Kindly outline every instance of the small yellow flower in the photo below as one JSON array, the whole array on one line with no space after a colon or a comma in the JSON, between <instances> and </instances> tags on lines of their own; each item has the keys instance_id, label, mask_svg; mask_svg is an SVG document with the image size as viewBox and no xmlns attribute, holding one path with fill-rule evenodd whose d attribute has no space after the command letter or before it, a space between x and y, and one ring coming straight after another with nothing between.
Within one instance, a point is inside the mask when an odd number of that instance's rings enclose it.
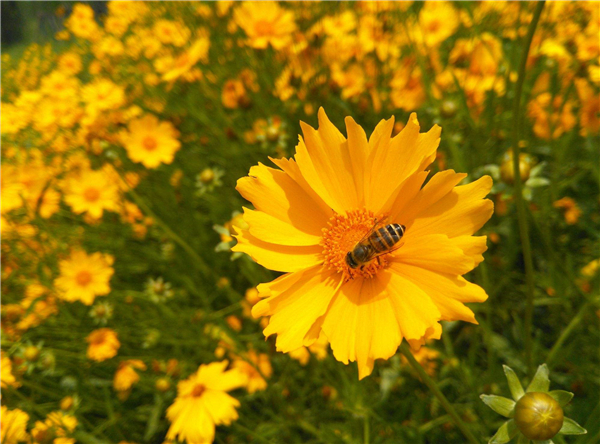
<instances>
[{"instance_id":1,"label":"small yellow flower","mask_svg":"<svg viewBox=\"0 0 600 444\"><path fill-rule=\"evenodd\" d=\"M582 214L581 210L576 203L575 200L569 197L564 197L554 202L553 205L556 208L563 209L564 213L565 221L570 225L576 224Z\"/></svg>"},{"instance_id":2,"label":"small yellow flower","mask_svg":"<svg viewBox=\"0 0 600 444\"><path fill-rule=\"evenodd\" d=\"M62 299L71 302L78 300L87 305L92 305L96 296L102 296L110 293L110 280L114 272L112 266L114 259L112 256L98 252L89 255L83 251L74 251L68 259L63 260L59 262L60 276L55 279L54 283L58 291L58 296Z\"/></svg>"},{"instance_id":3,"label":"small yellow flower","mask_svg":"<svg viewBox=\"0 0 600 444\"><path fill-rule=\"evenodd\" d=\"M281 8L277 2L264 2L251 1L244 2L235 10L234 16L235 23L243 29L248 37L247 44L253 48L264 49L270 45L275 49L281 50L292 43L291 35L296 29L293 13L291 11Z\"/></svg>"},{"instance_id":4,"label":"small yellow flower","mask_svg":"<svg viewBox=\"0 0 600 444\"><path fill-rule=\"evenodd\" d=\"M161 122L155 116L148 114L143 117L132 120L129 124L128 131L121 134L121 141L125 148L130 159L135 162L141 163L147 168L156 168L162 164L169 164L173 162L175 154L180 148L181 144L177 138L179 134L170 122Z\"/></svg>"},{"instance_id":5,"label":"small yellow flower","mask_svg":"<svg viewBox=\"0 0 600 444\"><path fill-rule=\"evenodd\" d=\"M118 392L126 392L130 390L133 385L137 384L140 378L140 377L136 370L146 370L146 365L140 360L132 359L134 360L126 360L121 362L114 376L113 383L113 388Z\"/></svg>"},{"instance_id":6,"label":"small yellow flower","mask_svg":"<svg viewBox=\"0 0 600 444\"><path fill-rule=\"evenodd\" d=\"M208 57L208 53L210 45L210 39L206 36L202 36L192 44L192 46L177 57L171 64L162 77L164 81L173 81L186 74L200 61L206 62Z\"/></svg>"},{"instance_id":7,"label":"small yellow flower","mask_svg":"<svg viewBox=\"0 0 600 444\"><path fill-rule=\"evenodd\" d=\"M116 332L108 328L101 328L91 332L86 339L89 344L87 352L87 357L92 360L100 362L113 357L116 355L120 345Z\"/></svg>"},{"instance_id":8,"label":"small yellow flower","mask_svg":"<svg viewBox=\"0 0 600 444\"><path fill-rule=\"evenodd\" d=\"M92 219L97 219L101 218L105 210L112 211L118 211L119 207L118 203L120 198L119 185L105 170L90 170L83 171L79 174L74 174L66 178L63 184L64 198L65 202L69 205L74 213L79 214L84 213Z\"/></svg>"},{"instance_id":9,"label":"small yellow flower","mask_svg":"<svg viewBox=\"0 0 600 444\"><path fill-rule=\"evenodd\" d=\"M215 433L215 426L222 424L228 425L239 417L235 408L240 406L239 401L227 394L227 392L246 385L246 376L238 370L234 369L225 371L228 361L222 361L200 366L197 372L193 374L187 379L179 382L177 388L178 394L174 402L167 410L166 415L171 424L166 436L167 440L177 440L200 444L208 444L213 442Z\"/></svg>"},{"instance_id":10,"label":"small yellow flower","mask_svg":"<svg viewBox=\"0 0 600 444\"><path fill-rule=\"evenodd\" d=\"M16 379L12 371L12 362L10 358L2 350L1 355L0 371L1 375L0 374L1 387L4 389L8 387L14 387L16 388L20 386L20 384Z\"/></svg>"},{"instance_id":11,"label":"small yellow flower","mask_svg":"<svg viewBox=\"0 0 600 444\"><path fill-rule=\"evenodd\" d=\"M245 354L244 358L239 357L233 362L232 367L238 370L247 376L247 383L246 388L249 393L253 393L257 391L265 390L267 387L267 383L265 379L270 377L272 373L272 369L268 355L263 353L257 353L253 350L249 350L247 354Z\"/></svg>"}]
</instances>

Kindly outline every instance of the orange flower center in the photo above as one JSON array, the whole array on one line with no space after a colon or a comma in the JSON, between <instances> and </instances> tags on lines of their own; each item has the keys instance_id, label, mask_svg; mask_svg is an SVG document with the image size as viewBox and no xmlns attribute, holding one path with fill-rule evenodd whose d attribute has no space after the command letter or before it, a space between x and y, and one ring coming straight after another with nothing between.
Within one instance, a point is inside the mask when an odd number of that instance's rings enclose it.
<instances>
[{"instance_id":1,"label":"orange flower center","mask_svg":"<svg viewBox=\"0 0 600 444\"><path fill-rule=\"evenodd\" d=\"M154 151L157 147L157 143L155 138L151 136L146 136L143 140L143 144L144 148L148 151Z\"/></svg>"},{"instance_id":2,"label":"orange flower center","mask_svg":"<svg viewBox=\"0 0 600 444\"><path fill-rule=\"evenodd\" d=\"M204 384L196 384L192 390L191 395L194 397L198 397L202 395L205 392L206 388Z\"/></svg>"},{"instance_id":3,"label":"orange flower center","mask_svg":"<svg viewBox=\"0 0 600 444\"><path fill-rule=\"evenodd\" d=\"M83 195L85 199L89 202L94 202L98 200L100 196L100 191L96 188L88 188L84 191Z\"/></svg>"},{"instance_id":4,"label":"orange flower center","mask_svg":"<svg viewBox=\"0 0 600 444\"><path fill-rule=\"evenodd\" d=\"M75 279L77 283L81 286L87 286L92 280L92 274L88 271L83 270L85 271L81 271L77 274Z\"/></svg>"},{"instance_id":5,"label":"orange flower center","mask_svg":"<svg viewBox=\"0 0 600 444\"><path fill-rule=\"evenodd\" d=\"M371 278L376 275L379 270L387 266L387 253L360 264L357 268L352 268L347 264L346 259L348 253L354 250L357 245L370 231L374 226L377 220L382 220L381 216L376 219L374 213L365 209L360 210L350 211L345 215L336 214L328 221L328 228L323 229L323 245L324 265L341 273L343 273L346 281L353 279L356 277Z\"/></svg>"},{"instance_id":6,"label":"orange flower center","mask_svg":"<svg viewBox=\"0 0 600 444\"><path fill-rule=\"evenodd\" d=\"M255 30L257 34L261 36L270 35L274 34L274 30L273 23L269 22L265 20L259 20L255 25Z\"/></svg>"}]
</instances>

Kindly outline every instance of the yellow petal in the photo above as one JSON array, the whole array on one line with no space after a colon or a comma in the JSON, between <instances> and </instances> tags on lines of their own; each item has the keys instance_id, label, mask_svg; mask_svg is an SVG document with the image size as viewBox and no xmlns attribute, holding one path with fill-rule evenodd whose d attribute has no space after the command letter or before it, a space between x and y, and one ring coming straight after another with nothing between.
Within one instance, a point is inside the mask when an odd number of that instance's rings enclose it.
<instances>
[{"instance_id":1,"label":"yellow petal","mask_svg":"<svg viewBox=\"0 0 600 444\"><path fill-rule=\"evenodd\" d=\"M250 210L244 207L244 220L249 224L249 232L257 238L269 243L282 245L295 246L307 246L318 245L321 240L321 236L306 233L283 221L263 212Z\"/></svg>"},{"instance_id":2,"label":"yellow petal","mask_svg":"<svg viewBox=\"0 0 600 444\"><path fill-rule=\"evenodd\" d=\"M268 243L257 238L247 231L243 231L234 236L238 242L231 250L237 252L241 252L246 253L251 256L254 261L267 268L275 271L290 272L302 270L323 262L321 246L285 246Z\"/></svg>"},{"instance_id":3,"label":"yellow petal","mask_svg":"<svg viewBox=\"0 0 600 444\"><path fill-rule=\"evenodd\" d=\"M372 371L375 359L387 359L395 353L402 339L398 322L394 312L394 308L386 290L385 283L377 278L369 279L359 279L344 284L324 317L322 328L330 343L335 357L342 362L357 361L360 379L369 375Z\"/></svg>"},{"instance_id":4,"label":"yellow petal","mask_svg":"<svg viewBox=\"0 0 600 444\"><path fill-rule=\"evenodd\" d=\"M387 288L402 335L408 340L419 339L425 334L428 329L434 326L441 317L441 313L428 295L419 287L404 277L399 274L394 272L394 268L388 268L392 272L378 273L384 278L388 278Z\"/></svg>"},{"instance_id":5,"label":"yellow petal","mask_svg":"<svg viewBox=\"0 0 600 444\"><path fill-rule=\"evenodd\" d=\"M421 171L410 176L397 187L390 195L387 202L384 205L378 212L390 215L388 217L389 222L394 222L401 223L406 226L410 219L409 219L403 215L408 204L409 211L411 209L410 204L418 194L423 184L429 173L426 171Z\"/></svg>"},{"instance_id":6,"label":"yellow petal","mask_svg":"<svg viewBox=\"0 0 600 444\"><path fill-rule=\"evenodd\" d=\"M319 317L323 315L327 309L329 303L336 293L342 281L342 275L319 267L315 267L310 270L306 270L301 277L285 291L277 295L261 301L257 304L268 305L268 308L256 309L271 316L268 327L264 330L265 337L277 333L276 347L278 351L288 352L301 348L305 336Z\"/></svg>"},{"instance_id":7,"label":"yellow petal","mask_svg":"<svg viewBox=\"0 0 600 444\"><path fill-rule=\"evenodd\" d=\"M465 280L461 277L450 276L441 274L415 266L397 263L391 266L394 272L401 275L415 284L428 294L433 302L439 309L443 319L448 321L461 320L477 324L473 312L462 303L466 302L482 302L486 300L487 296L484 290L480 287Z\"/></svg>"},{"instance_id":8,"label":"yellow petal","mask_svg":"<svg viewBox=\"0 0 600 444\"><path fill-rule=\"evenodd\" d=\"M217 425L223 424L228 425L234 420L238 419L238 414L235 408L240 406L240 402L228 394L222 391L208 389L200 397L213 421Z\"/></svg>"},{"instance_id":9,"label":"yellow petal","mask_svg":"<svg viewBox=\"0 0 600 444\"><path fill-rule=\"evenodd\" d=\"M271 168L259 163L259 165L251 168L249 176L239 179L236 188L244 198L250 201L258 211L262 211L282 221L287 223L304 232L315 235L320 235L328 220L328 216L317 209L312 198L285 172Z\"/></svg>"},{"instance_id":10,"label":"yellow petal","mask_svg":"<svg viewBox=\"0 0 600 444\"><path fill-rule=\"evenodd\" d=\"M357 199L357 204L360 208L365 206L365 190L369 183L369 170L367 164L367 160L369 153L369 145L364 130L350 117L346 117L345 121L348 137L348 141L347 145L351 161Z\"/></svg>"},{"instance_id":11,"label":"yellow petal","mask_svg":"<svg viewBox=\"0 0 600 444\"><path fill-rule=\"evenodd\" d=\"M420 213L410 228L414 235L422 236L427 234L438 233L446 234L450 238L463 235L470 235L477 231L493 215L493 203L487 199L483 199L489 192L492 186L492 180L489 176L485 176L469 184L457 187L433 205Z\"/></svg>"},{"instance_id":12,"label":"yellow petal","mask_svg":"<svg viewBox=\"0 0 600 444\"><path fill-rule=\"evenodd\" d=\"M446 235L440 234L433 234L421 236L413 236L409 228L402 240L404 243L394 254L392 262L397 263L410 264L437 272L456 275L462 275L472 270L475 266L474 259L453 243Z\"/></svg>"}]
</instances>

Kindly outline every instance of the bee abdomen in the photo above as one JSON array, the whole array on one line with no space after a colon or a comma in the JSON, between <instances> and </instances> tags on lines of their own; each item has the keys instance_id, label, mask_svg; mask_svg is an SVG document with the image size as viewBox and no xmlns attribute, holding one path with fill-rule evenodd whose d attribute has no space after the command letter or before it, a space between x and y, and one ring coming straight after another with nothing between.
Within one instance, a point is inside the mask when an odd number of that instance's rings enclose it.
<instances>
[{"instance_id":1,"label":"bee abdomen","mask_svg":"<svg viewBox=\"0 0 600 444\"><path fill-rule=\"evenodd\" d=\"M379 253L391 249L403 236L405 227L399 224L390 224L377 230L373 233L369 239L371 246Z\"/></svg>"}]
</instances>

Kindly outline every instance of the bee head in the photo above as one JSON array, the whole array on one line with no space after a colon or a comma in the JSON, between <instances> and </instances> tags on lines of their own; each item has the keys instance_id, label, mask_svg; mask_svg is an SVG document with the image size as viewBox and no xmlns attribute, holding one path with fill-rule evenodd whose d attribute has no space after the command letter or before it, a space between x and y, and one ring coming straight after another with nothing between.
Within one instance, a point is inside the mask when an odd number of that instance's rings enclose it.
<instances>
[{"instance_id":1,"label":"bee head","mask_svg":"<svg viewBox=\"0 0 600 444\"><path fill-rule=\"evenodd\" d=\"M348 252L346 256L346 263L350 268L355 269L360 265L353 259L352 252Z\"/></svg>"}]
</instances>

